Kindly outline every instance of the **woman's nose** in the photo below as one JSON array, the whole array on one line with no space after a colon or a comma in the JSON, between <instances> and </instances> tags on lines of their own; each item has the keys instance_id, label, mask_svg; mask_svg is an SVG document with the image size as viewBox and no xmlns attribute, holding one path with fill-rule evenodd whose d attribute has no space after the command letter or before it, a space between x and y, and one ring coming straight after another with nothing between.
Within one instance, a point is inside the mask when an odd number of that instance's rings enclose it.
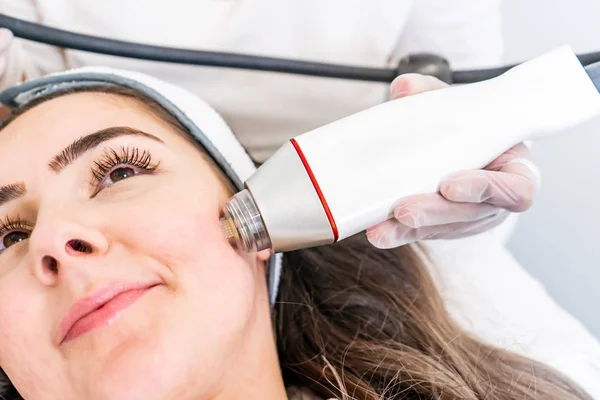
<instances>
[{"instance_id":1,"label":"woman's nose","mask_svg":"<svg viewBox=\"0 0 600 400\"><path fill-rule=\"evenodd\" d=\"M108 249L108 241L100 230L73 222L58 220L39 222L31 234L29 247L31 252L33 273L39 281L46 285L54 285L60 277L74 272L91 258L95 258L104 254Z\"/></svg>"}]
</instances>

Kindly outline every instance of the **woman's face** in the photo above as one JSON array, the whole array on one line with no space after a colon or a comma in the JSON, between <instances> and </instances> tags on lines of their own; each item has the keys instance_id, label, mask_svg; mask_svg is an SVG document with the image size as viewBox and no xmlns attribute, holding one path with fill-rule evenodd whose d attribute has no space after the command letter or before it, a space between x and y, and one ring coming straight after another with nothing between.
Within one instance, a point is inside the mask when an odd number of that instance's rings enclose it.
<instances>
[{"instance_id":1,"label":"woman's face","mask_svg":"<svg viewBox=\"0 0 600 400\"><path fill-rule=\"evenodd\" d=\"M265 343L272 341L263 265L267 254L244 256L234 251L224 238L218 220L220 208L229 195L199 151L167 125L133 101L113 95L96 93L79 93L50 100L25 113L0 132L0 346L0 366L25 399L99 399L208 398L219 393L227 379L234 379L249 359L258 360Z\"/></svg>"}]
</instances>

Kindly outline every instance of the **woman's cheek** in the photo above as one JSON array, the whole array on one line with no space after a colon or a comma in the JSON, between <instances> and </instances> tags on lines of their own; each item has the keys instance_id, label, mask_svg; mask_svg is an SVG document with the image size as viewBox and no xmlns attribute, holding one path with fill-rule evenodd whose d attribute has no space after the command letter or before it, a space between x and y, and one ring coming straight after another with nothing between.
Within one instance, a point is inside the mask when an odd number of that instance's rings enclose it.
<instances>
[{"instance_id":1,"label":"woman's cheek","mask_svg":"<svg viewBox=\"0 0 600 400\"><path fill-rule=\"evenodd\" d=\"M219 221L222 189L217 180L206 177L189 177L176 174L170 174L165 176L143 177L135 183L145 195L137 197L133 196L124 201L107 202L98 214L112 216L104 222L107 237L117 246L123 245L130 251L153 259L170 269L180 284L184 281L194 281L207 291L217 288L222 291L226 287L243 291L245 296L252 287L256 271L248 265L254 263L250 256L243 257L232 248L226 239Z\"/></svg>"},{"instance_id":2,"label":"woman's cheek","mask_svg":"<svg viewBox=\"0 0 600 400\"><path fill-rule=\"evenodd\" d=\"M218 192L216 188L201 186L199 182L193 187L182 181L178 182L174 177L173 183L160 185L140 198L125 202L121 201L107 204L99 214L110 215L110 219L105 220L103 228L114 246L123 246L133 253L152 258L168 268L176 275L190 275L187 277L199 281L203 286L218 283L215 279L223 280L230 274L237 274L242 269L248 270L248 266L241 265L240 261L247 264L248 260L243 260L229 244L222 230L219 220Z\"/></svg>"},{"instance_id":3,"label":"woman's cheek","mask_svg":"<svg viewBox=\"0 0 600 400\"><path fill-rule=\"evenodd\" d=\"M210 210L206 204L198 203L194 207L176 196L172 197L164 196L163 198L151 195L153 201L144 200L127 205L121 204L115 204L110 225L106 226L107 233L113 240L128 242L134 247L147 250L152 253L176 255L183 252L196 250L205 246L210 246L211 242L225 238L219 238L215 235L214 224L218 222L218 214L214 209Z\"/></svg>"},{"instance_id":4,"label":"woman's cheek","mask_svg":"<svg viewBox=\"0 0 600 400\"><path fill-rule=\"evenodd\" d=\"M122 214L119 219L123 221L121 228L110 235L116 244L120 242L131 251L155 260L169 270L168 275L172 277L171 289L185 303L171 313L181 312L187 315L195 315L203 327L221 327L223 335L229 338L232 332L242 332L245 327L255 305L257 278L264 279L253 267L250 256L243 257L232 248L226 239L219 221L219 208L213 198L190 194L175 196L156 196L150 205L143 202L131 210ZM156 208L157 203L164 205Z\"/></svg>"},{"instance_id":5,"label":"woman's cheek","mask_svg":"<svg viewBox=\"0 0 600 400\"><path fill-rule=\"evenodd\" d=\"M45 353L39 347L45 343L50 343L51 335L50 322L47 317L47 312L43 309L41 294L37 294L29 289L28 283L21 281L29 274L20 274L20 277L12 276L2 280L0 286L0 366L8 365L4 370L11 370L19 363L35 362L30 356ZM29 354L28 358L23 356Z\"/></svg>"}]
</instances>

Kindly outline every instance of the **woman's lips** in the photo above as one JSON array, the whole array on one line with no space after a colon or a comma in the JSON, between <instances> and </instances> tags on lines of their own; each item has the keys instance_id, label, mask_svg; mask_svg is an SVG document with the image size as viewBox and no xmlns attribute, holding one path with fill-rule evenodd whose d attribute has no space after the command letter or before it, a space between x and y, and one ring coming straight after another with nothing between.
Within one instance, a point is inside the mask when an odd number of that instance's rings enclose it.
<instances>
[{"instance_id":1,"label":"woman's lips","mask_svg":"<svg viewBox=\"0 0 600 400\"><path fill-rule=\"evenodd\" d=\"M88 296L86 296L74 303L59 325L58 340L59 345L72 340L92 330L108 323L117 316L122 311L132 304L148 291L159 284L156 283L116 283L104 287Z\"/></svg>"}]
</instances>

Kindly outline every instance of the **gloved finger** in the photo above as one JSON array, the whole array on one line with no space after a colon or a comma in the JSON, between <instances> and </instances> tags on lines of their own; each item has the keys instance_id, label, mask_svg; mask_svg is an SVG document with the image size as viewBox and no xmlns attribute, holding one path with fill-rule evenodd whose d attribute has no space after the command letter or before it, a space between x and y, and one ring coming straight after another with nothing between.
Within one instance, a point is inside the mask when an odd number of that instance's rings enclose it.
<instances>
[{"instance_id":1,"label":"gloved finger","mask_svg":"<svg viewBox=\"0 0 600 400\"><path fill-rule=\"evenodd\" d=\"M504 222L509 214L506 210L502 210L495 214L491 215L480 220L472 222L460 222L443 225L433 226L427 226L415 229L410 228L394 219L389 220L375 226L367 230L367 237L370 243L376 247L383 249L398 247L411 243L424 240L447 239L455 239L470 236L490 230Z\"/></svg>"},{"instance_id":2,"label":"gloved finger","mask_svg":"<svg viewBox=\"0 0 600 400\"><path fill-rule=\"evenodd\" d=\"M516 212L524 211L530 207L540 186L540 172L530 158L530 150L525 144L520 143L507 151L490 163L485 169L498 172L494 173L483 171L464 171L447 177L440 185L440 193L449 200L460 202L479 203L484 202Z\"/></svg>"},{"instance_id":3,"label":"gloved finger","mask_svg":"<svg viewBox=\"0 0 600 400\"><path fill-rule=\"evenodd\" d=\"M498 211L497 207L486 203L477 204L467 203L460 203L448 200L438 193L431 193L429 194L415 195L402 199L394 209L394 216L396 221L408 227L415 229L425 226L431 226L462 222L476 221L497 213Z\"/></svg>"},{"instance_id":4,"label":"gloved finger","mask_svg":"<svg viewBox=\"0 0 600 400\"><path fill-rule=\"evenodd\" d=\"M444 181L440 186L440 193L447 199L455 202L472 203L487 203L514 212L522 212L530 208L532 204L539 186L539 174L534 171L535 167L532 163L529 165L521 159L513 159L498 171L490 171L482 170L461 172Z\"/></svg>"},{"instance_id":5,"label":"gloved finger","mask_svg":"<svg viewBox=\"0 0 600 400\"><path fill-rule=\"evenodd\" d=\"M2 53L6 51L10 46L14 37L13 33L9 30L5 28L0 28L0 53Z\"/></svg>"},{"instance_id":6,"label":"gloved finger","mask_svg":"<svg viewBox=\"0 0 600 400\"><path fill-rule=\"evenodd\" d=\"M521 170L521 167L517 168L517 173L521 173L525 176L533 177L535 181L538 191L541 183L541 175L538 168L531 159L529 147L525 143L520 143L504 153L487 166L484 168L487 170L510 172L510 167L508 171L505 166L509 164L513 164L517 163L529 169L527 170Z\"/></svg>"},{"instance_id":7,"label":"gloved finger","mask_svg":"<svg viewBox=\"0 0 600 400\"><path fill-rule=\"evenodd\" d=\"M498 157L485 167L483 169L489 170L498 171L506 164L515 159L530 159L531 155L530 150L524 143L519 143L508 150Z\"/></svg>"},{"instance_id":8,"label":"gloved finger","mask_svg":"<svg viewBox=\"0 0 600 400\"><path fill-rule=\"evenodd\" d=\"M528 178L533 181L534 196L538 192L541 186L541 174L538 167L532 160L525 158L515 158L506 163L501 169L501 172L514 173L519 174Z\"/></svg>"},{"instance_id":9,"label":"gloved finger","mask_svg":"<svg viewBox=\"0 0 600 400\"><path fill-rule=\"evenodd\" d=\"M447 87L449 85L433 76L412 73L408 73L399 76L391 83L390 92L392 99L396 99L407 96L443 88Z\"/></svg>"}]
</instances>

